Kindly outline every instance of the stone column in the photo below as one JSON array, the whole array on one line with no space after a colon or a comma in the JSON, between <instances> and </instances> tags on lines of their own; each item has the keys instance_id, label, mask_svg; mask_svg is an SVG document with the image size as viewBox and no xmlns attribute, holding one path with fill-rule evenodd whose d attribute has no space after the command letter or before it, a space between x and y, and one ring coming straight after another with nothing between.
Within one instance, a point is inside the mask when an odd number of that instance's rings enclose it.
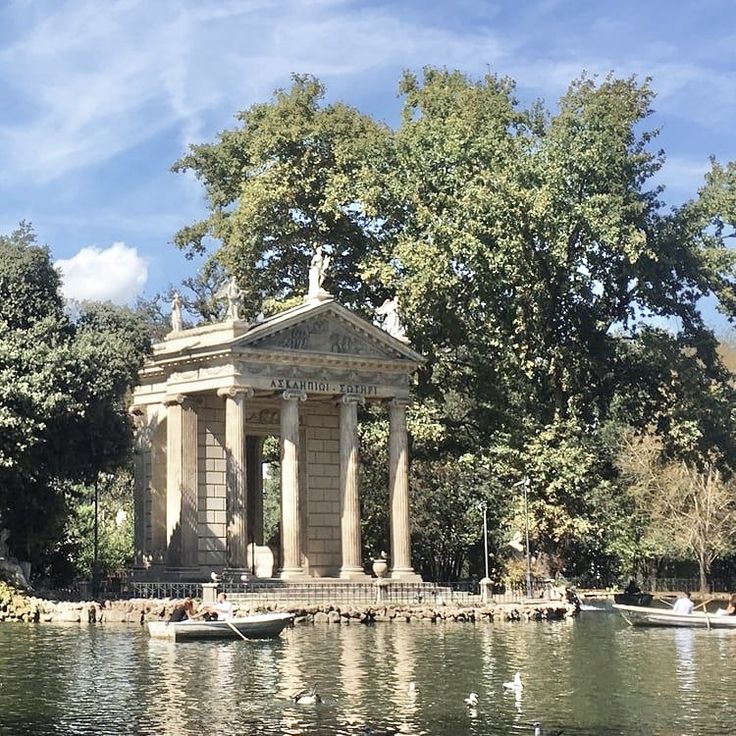
<instances>
[{"instance_id":1,"label":"stone column","mask_svg":"<svg viewBox=\"0 0 736 736\"><path fill-rule=\"evenodd\" d=\"M167 499L166 512L168 551L167 564L173 567L192 567L198 564L197 506L198 496L198 431L196 410L183 394L168 398L164 403L167 407Z\"/></svg>"},{"instance_id":2,"label":"stone column","mask_svg":"<svg viewBox=\"0 0 736 736\"><path fill-rule=\"evenodd\" d=\"M151 441L150 443L151 430L147 423L146 408L134 406L129 410L133 421L135 441L134 448L134 559L133 566L137 568L143 567L148 557L148 548L146 536L146 496L150 487L146 477L146 468L150 466Z\"/></svg>"},{"instance_id":3,"label":"stone column","mask_svg":"<svg viewBox=\"0 0 736 736\"><path fill-rule=\"evenodd\" d=\"M361 539L359 485L359 449L357 407L362 401L361 397L346 394L340 401L340 480L342 561L339 578L350 579L361 579L366 577L361 562Z\"/></svg>"},{"instance_id":4,"label":"stone column","mask_svg":"<svg viewBox=\"0 0 736 736\"><path fill-rule=\"evenodd\" d=\"M166 498L167 480L167 422L163 419L168 410L165 406L157 405L153 419L155 425L152 439L151 454L151 479L148 491L150 498L150 544L152 563L156 565L163 564L166 558L167 540L167 502Z\"/></svg>"},{"instance_id":5,"label":"stone column","mask_svg":"<svg viewBox=\"0 0 736 736\"><path fill-rule=\"evenodd\" d=\"M299 578L304 575L301 563L301 543L299 491L299 454L300 446L299 419L299 402L306 400L306 393L297 391L287 390L282 394L283 400L281 408L281 482L282 486L281 537L282 564L281 577L285 579Z\"/></svg>"},{"instance_id":6,"label":"stone column","mask_svg":"<svg viewBox=\"0 0 736 736\"><path fill-rule=\"evenodd\" d=\"M391 523L391 579L416 580L420 578L414 573L411 563L408 475L408 442L406 420L406 408L409 402L404 399L395 399L389 402L390 420L389 453L389 480Z\"/></svg>"},{"instance_id":7,"label":"stone column","mask_svg":"<svg viewBox=\"0 0 736 736\"><path fill-rule=\"evenodd\" d=\"M218 396L225 399L225 434L226 480L227 566L234 569L243 570L247 567L248 522L245 427L245 399L253 396L253 389L229 387L217 390Z\"/></svg>"}]
</instances>

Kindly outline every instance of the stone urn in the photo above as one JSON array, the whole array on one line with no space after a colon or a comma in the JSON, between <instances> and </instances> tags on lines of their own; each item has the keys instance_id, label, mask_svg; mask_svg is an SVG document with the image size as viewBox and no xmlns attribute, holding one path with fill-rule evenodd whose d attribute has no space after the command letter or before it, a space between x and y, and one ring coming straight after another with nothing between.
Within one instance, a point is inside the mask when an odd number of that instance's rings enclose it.
<instances>
[{"instance_id":1,"label":"stone urn","mask_svg":"<svg viewBox=\"0 0 736 736\"><path fill-rule=\"evenodd\" d=\"M377 578L383 578L387 575L388 569L388 564L387 559L383 557L379 557L374 559L372 565L372 570L374 574Z\"/></svg>"}]
</instances>

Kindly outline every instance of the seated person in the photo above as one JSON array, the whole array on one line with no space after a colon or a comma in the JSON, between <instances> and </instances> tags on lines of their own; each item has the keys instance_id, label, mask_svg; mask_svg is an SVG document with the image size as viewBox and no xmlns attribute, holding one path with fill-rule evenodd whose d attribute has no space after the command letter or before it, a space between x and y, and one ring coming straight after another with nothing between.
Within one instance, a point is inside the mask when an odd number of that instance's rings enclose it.
<instances>
[{"instance_id":1,"label":"seated person","mask_svg":"<svg viewBox=\"0 0 736 736\"><path fill-rule=\"evenodd\" d=\"M207 621L218 621L228 620L234 617L234 612L232 603L227 600L227 595L222 591L218 596L216 603L208 606L203 609L200 615Z\"/></svg>"},{"instance_id":2,"label":"seated person","mask_svg":"<svg viewBox=\"0 0 736 736\"><path fill-rule=\"evenodd\" d=\"M730 597L727 607L725 610L725 615L736 615L736 593L733 593Z\"/></svg>"},{"instance_id":3,"label":"seated person","mask_svg":"<svg viewBox=\"0 0 736 736\"><path fill-rule=\"evenodd\" d=\"M628 584L624 590L624 593L631 595L639 594L641 591L633 578L629 580Z\"/></svg>"},{"instance_id":4,"label":"seated person","mask_svg":"<svg viewBox=\"0 0 736 736\"><path fill-rule=\"evenodd\" d=\"M674 613L681 614L691 614L693 611L694 605L691 599L691 595L689 591L686 591L683 595L677 599L672 609Z\"/></svg>"},{"instance_id":5,"label":"seated person","mask_svg":"<svg viewBox=\"0 0 736 736\"><path fill-rule=\"evenodd\" d=\"M192 619L195 617L194 610L194 601L188 596L184 601L175 606L169 618L169 622L180 622L188 619Z\"/></svg>"},{"instance_id":6,"label":"seated person","mask_svg":"<svg viewBox=\"0 0 736 736\"><path fill-rule=\"evenodd\" d=\"M234 617L234 611L233 604L227 600L227 595L223 592L219 593L217 601L214 606L214 610L217 615L217 620L228 620Z\"/></svg>"}]
</instances>

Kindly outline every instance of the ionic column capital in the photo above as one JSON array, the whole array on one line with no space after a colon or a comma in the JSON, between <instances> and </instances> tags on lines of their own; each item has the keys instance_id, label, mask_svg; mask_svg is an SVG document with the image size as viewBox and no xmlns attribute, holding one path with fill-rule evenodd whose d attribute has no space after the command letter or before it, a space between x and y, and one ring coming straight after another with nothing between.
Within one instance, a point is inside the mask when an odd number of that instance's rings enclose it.
<instances>
[{"instance_id":1,"label":"ionic column capital","mask_svg":"<svg viewBox=\"0 0 736 736\"><path fill-rule=\"evenodd\" d=\"M282 398L286 401L291 401L295 400L302 401L306 401L307 397L307 393L303 391L291 389L286 389L282 394Z\"/></svg>"},{"instance_id":2,"label":"ionic column capital","mask_svg":"<svg viewBox=\"0 0 736 736\"><path fill-rule=\"evenodd\" d=\"M162 402L164 406L168 407L174 405L183 405L190 398L185 394L178 393L180 394L173 394L166 396Z\"/></svg>"},{"instance_id":3,"label":"ionic column capital","mask_svg":"<svg viewBox=\"0 0 736 736\"><path fill-rule=\"evenodd\" d=\"M361 406L365 406L365 397L355 394L343 394L337 402L339 404L343 404L348 405L355 404Z\"/></svg>"},{"instance_id":4,"label":"ionic column capital","mask_svg":"<svg viewBox=\"0 0 736 736\"><path fill-rule=\"evenodd\" d=\"M404 397L395 397L387 401L388 406L392 409L405 409L409 407L412 402L410 398Z\"/></svg>"},{"instance_id":5,"label":"ionic column capital","mask_svg":"<svg viewBox=\"0 0 736 736\"><path fill-rule=\"evenodd\" d=\"M217 389L217 396L220 398L230 398L234 399L238 396L242 396L244 398L252 398L254 395L254 389L250 387L231 386Z\"/></svg>"}]
</instances>

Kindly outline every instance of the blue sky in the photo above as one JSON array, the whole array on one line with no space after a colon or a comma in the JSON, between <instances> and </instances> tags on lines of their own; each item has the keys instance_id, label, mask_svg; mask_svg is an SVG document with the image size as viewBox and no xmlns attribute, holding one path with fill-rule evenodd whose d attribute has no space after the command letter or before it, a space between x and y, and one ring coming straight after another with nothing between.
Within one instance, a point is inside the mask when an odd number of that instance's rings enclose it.
<instances>
[{"instance_id":1,"label":"blue sky","mask_svg":"<svg viewBox=\"0 0 736 736\"><path fill-rule=\"evenodd\" d=\"M550 107L581 72L652 77L657 96L652 124L662 129L657 144L666 150L669 159L660 179L667 187L664 200L674 205L695 194L712 153L723 162L736 159L733 128L736 117L736 24L731 0L583 2L579 0L485 1L218 0L0 0L0 232L8 232L22 219L30 220L64 271L68 296L127 302L139 294L151 295L193 274L198 263L186 260L170 243L175 230L203 215L202 189L194 179L168 170L189 144L212 140L218 131L234 125L234 112L269 98L274 88L288 86L291 72L314 73L327 84L329 98L343 100L392 125L397 122L400 103L396 93L400 72L429 64L461 69L474 76L490 71L516 79L521 100L543 97Z\"/></svg>"}]
</instances>

